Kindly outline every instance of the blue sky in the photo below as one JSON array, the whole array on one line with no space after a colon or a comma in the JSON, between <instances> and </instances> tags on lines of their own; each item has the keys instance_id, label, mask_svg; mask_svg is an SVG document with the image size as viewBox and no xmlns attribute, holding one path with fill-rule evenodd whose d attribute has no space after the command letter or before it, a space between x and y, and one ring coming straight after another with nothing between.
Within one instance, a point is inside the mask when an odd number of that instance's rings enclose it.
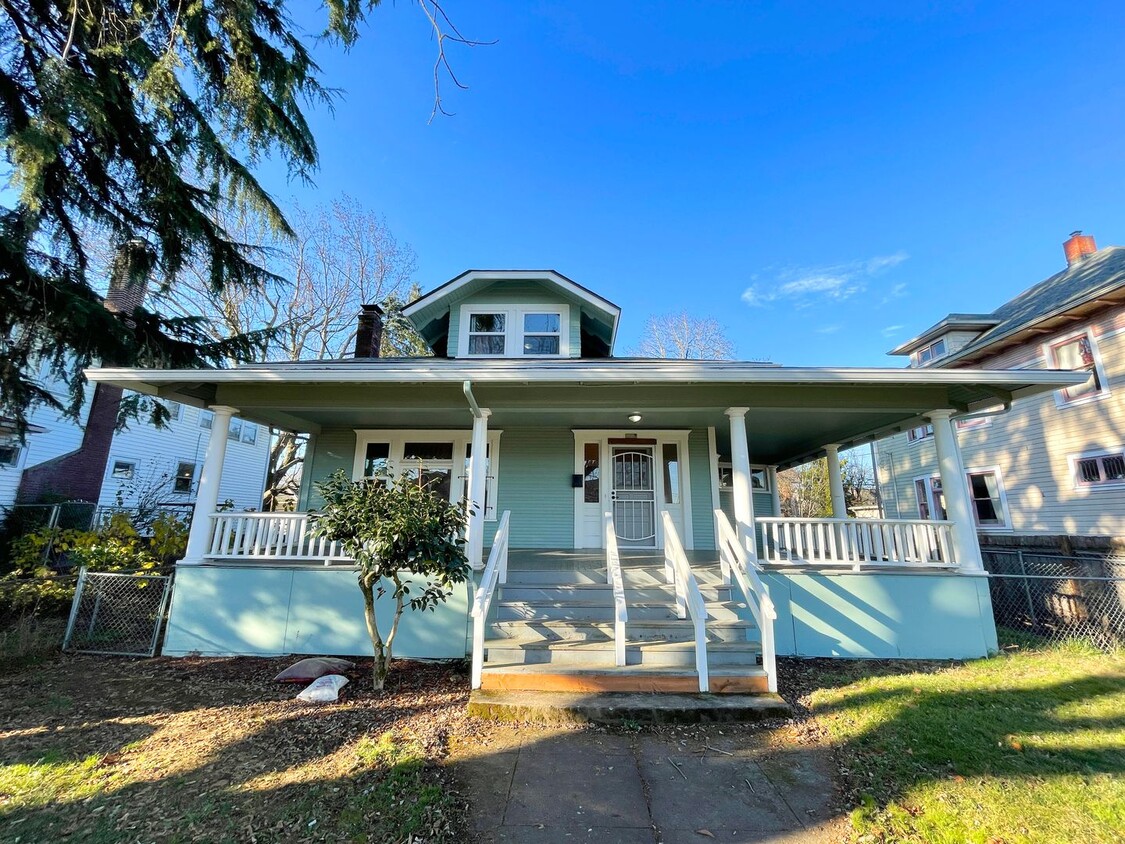
<instances>
[{"instance_id":1,"label":"blue sky","mask_svg":"<svg viewBox=\"0 0 1125 844\"><path fill-rule=\"evenodd\" d=\"M1061 243L1074 228L1093 233L1100 245L1125 244L1125 6L1119 3L825 3L659 2L636 3L446 0L446 9L466 35L498 44L448 52L466 92L443 83L446 106L457 114L431 122L433 45L422 12L406 1L378 8L350 53L317 46L326 83L346 91L336 108L311 114L323 161L313 189L289 183L268 166L262 173L267 187L283 200L327 201L345 191L382 214L419 255L418 280L426 290L468 268L554 268L620 304L624 311L618 353L634 345L648 315L681 308L722 322L741 356L793 365L900 365L883 353L951 311L988 310L1064 266Z\"/></svg>"}]
</instances>

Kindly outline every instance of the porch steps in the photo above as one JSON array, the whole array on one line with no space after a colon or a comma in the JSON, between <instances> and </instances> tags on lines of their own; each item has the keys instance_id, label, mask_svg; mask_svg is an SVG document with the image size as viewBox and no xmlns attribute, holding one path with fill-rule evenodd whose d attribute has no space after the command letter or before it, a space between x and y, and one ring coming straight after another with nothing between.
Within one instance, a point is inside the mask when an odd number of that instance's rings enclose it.
<instances>
[{"instance_id":1,"label":"porch steps","mask_svg":"<svg viewBox=\"0 0 1125 844\"><path fill-rule=\"evenodd\" d=\"M512 570L497 596L494 620L486 643L481 689L486 692L628 693L699 694L693 622L677 615L675 589L667 584L663 566L624 565L623 574L628 617L624 666L615 666L613 592L605 580L604 568ZM722 584L718 566L692 566L707 610L707 657L710 692L758 695L768 691L768 679L761 665L760 633L747 617L745 604L733 600L732 586Z\"/></svg>"},{"instance_id":2,"label":"porch steps","mask_svg":"<svg viewBox=\"0 0 1125 844\"><path fill-rule=\"evenodd\" d=\"M600 693L595 690L558 691L479 689L472 692L468 706L470 715L491 720L559 724L605 723L610 724L649 723L722 723L754 721L787 716L791 710L777 694L702 696L697 693Z\"/></svg>"}]
</instances>

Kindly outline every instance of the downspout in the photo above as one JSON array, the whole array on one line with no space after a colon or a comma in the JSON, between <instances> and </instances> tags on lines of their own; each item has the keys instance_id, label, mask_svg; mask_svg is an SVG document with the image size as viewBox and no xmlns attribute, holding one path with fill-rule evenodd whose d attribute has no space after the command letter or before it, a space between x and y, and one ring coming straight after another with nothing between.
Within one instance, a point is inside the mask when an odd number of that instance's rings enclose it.
<instances>
[{"instance_id":1,"label":"downspout","mask_svg":"<svg viewBox=\"0 0 1125 844\"><path fill-rule=\"evenodd\" d=\"M475 418L481 418L483 414L476 400L472 390L472 382L466 379L463 383L463 392L470 407L472 413Z\"/></svg>"}]
</instances>

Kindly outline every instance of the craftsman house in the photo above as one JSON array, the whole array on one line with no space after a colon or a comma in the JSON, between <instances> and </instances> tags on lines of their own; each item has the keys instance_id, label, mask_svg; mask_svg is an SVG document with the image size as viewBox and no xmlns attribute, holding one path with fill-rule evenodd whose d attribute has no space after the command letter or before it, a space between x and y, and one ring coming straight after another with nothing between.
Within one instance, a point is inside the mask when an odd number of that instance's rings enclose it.
<instances>
[{"instance_id":1,"label":"craftsman house","mask_svg":"<svg viewBox=\"0 0 1125 844\"><path fill-rule=\"evenodd\" d=\"M311 434L298 513L215 512L227 437L213 435L206 452L187 555L178 567L164 654L369 653L360 599L349 564L329 542L309 537L307 512L319 506L312 482L342 468L358 479L386 470L420 474L451 502L475 501L466 539L476 581L435 612L404 617L397 656L474 657L474 685L483 687L750 691L776 688L775 654L893 657L972 657L996 649L995 630L955 433L956 420L1004 404L1078 385L1084 378L1071 372L798 368L732 361L640 360L612 356L620 313L613 303L554 271L469 271L417 299L404 311L436 356L412 359L376 358L382 323L377 308L364 309L354 359L267 364L212 371L91 370L90 379L209 409L219 435L233 417ZM832 474L835 519L787 519L779 514L775 472L887 433L932 424L940 475L946 482L946 519L848 520L838 471Z\"/></svg>"}]
</instances>

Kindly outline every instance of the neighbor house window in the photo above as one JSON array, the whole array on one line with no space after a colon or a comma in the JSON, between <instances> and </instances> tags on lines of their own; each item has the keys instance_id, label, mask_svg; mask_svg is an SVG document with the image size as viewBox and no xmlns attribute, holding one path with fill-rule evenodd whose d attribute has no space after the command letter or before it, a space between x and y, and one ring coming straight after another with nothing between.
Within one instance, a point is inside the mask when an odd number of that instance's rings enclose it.
<instances>
[{"instance_id":1,"label":"neighbor house window","mask_svg":"<svg viewBox=\"0 0 1125 844\"><path fill-rule=\"evenodd\" d=\"M919 517L922 519L947 520L942 482L939 476L915 478L915 489L918 506Z\"/></svg>"},{"instance_id":2,"label":"neighbor house window","mask_svg":"<svg viewBox=\"0 0 1125 844\"><path fill-rule=\"evenodd\" d=\"M230 421L226 439L237 442L241 439L242 424L242 420L233 417Z\"/></svg>"},{"instance_id":3,"label":"neighbor house window","mask_svg":"<svg viewBox=\"0 0 1125 844\"><path fill-rule=\"evenodd\" d=\"M561 329L562 323L561 314L554 312L548 312L536 313L532 312L523 314L523 355L549 355L554 356L560 354Z\"/></svg>"},{"instance_id":4,"label":"neighbor house window","mask_svg":"<svg viewBox=\"0 0 1125 844\"><path fill-rule=\"evenodd\" d=\"M135 475L136 465L133 461L117 460L112 463L111 478L119 480L129 480L133 479Z\"/></svg>"},{"instance_id":5,"label":"neighbor house window","mask_svg":"<svg viewBox=\"0 0 1125 844\"><path fill-rule=\"evenodd\" d=\"M915 354L915 360L917 365L921 365L938 359L945 356L947 352L946 342L944 339L940 339L935 342L919 350Z\"/></svg>"},{"instance_id":6,"label":"neighbor house window","mask_svg":"<svg viewBox=\"0 0 1125 844\"><path fill-rule=\"evenodd\" d=\"M8 441L4 442L0 442L0 466L17 466L20 460L21 450L20 446L14 441Z\"/></svg>"},{"instance_id":7,"label":"neighbor house window","mask_svg":"<svg viewBox=\"0 0 1125 844\"><path fill-rule=\"evenodd\" d=\"M1084 487L1099 486L1117 486L1125 484L1125 454L1118 452L1099 455L1088 455L1072 458L1074 470L1076 485Z\"/></svg>"},{"instance_id":8,"label":"neighbor house window","mask_svg":"<svg viewBox=\"0 0 1125 844\"><path fill-rule=\"evenodd\" d=\"M507 314L503 312L495 313L472 313L469 318L468 353L472 355L494 356L505 355Z\"/></svg>"},{"instance_id":9,"label":"neighbor house window","mask_svg":"<svg viewBox=\"0 0 1125 844\"><path fill-rule=\"evenodd\" d=\"M1088 331L1049 346L1049 361L1053 368L1088 372L1089 376L1086 382L1080 385L1063 389L1057 394L1062 403L1067 403L1096 396L1104 392L1104 376L1098 364L1096 350L1092 334Z\"/></svg>"},{"instance_id":10,"label":"neighbor house window","mask_svg":"<svg viewBox=\"0 0 1125 844\"><path fill-rule=\"evenodd\" d=\"M970 430L990 426L992 421L991 417L976 417L956 420L956 426L957 430Z\"/></svg>"},{"instance_id":11,"label":"neighbor house window","mask_svg":"<svg viewBox=\"0 0 1125 844\"><path fill-rule=\"evenodd\" d=\"M908 433L908 440L911 442L922 440L933 436L934 432L932 423L923 426L919 426L911 429Z\"/></svg>"},{"instance_id":12,"label":"neighbor house window","mask_svg":"<svg viewBox=\"0 0 1125 844\"><path fill-rule=\"evenodd\" d=\"M183 415L183 406L181 403L172 401L166 401L164 404L169 414L170 420L177 421L181 419Z\"/></svg>"},{"instance_id":13,"label":"neighbor house window","mask_svg":"<svg viewBox=\"0 0 1125 844\"><path fill-rule=\"evenodd\" d=\"M178 463L176 472L173 482L173 491L178 494L191 494L195 471L195 462L182 461Z\"/></svg>"},{"instance_id":14,"label":"neighbor house window","mask_svg":"<svg viewBox=\"0 0 1125 844\"><path fill-rule=\"evenodd\" d=\"M213 425L214 413L208 410L201 410L199 417L199 427L209 430L211 430Z\"/></svg>"},{"instance_id":15,"label":"neighbor house window","mask_svg":"<svg viewBox=\"0 0 1125 844\"><path fill-rule=\"evenodd\" d=\"M248 422L243 422L241 430L241 442L252 445L256 443L257 433L258 428L256 424Z\"/></svg>"},{"instance_id":16,"label":"neighbor house window","mask_svg":"<svg viewBox=\"0 0 1125 844\"><path fill-rule=\"evenodd\" d=\"M974 514L974 519L979 527L1006 527L1007 521L1003 500L1001 483L998 471L990 470L972 470L967 473L968 486Z\"/></svg>"},{"instance_id":17,"label":"neighbor house window","mask_svg":"<svg viewBox=\"0 0 1125 844\"><path fill-rule=\"evenodd\" d=\"M600 503L600 443L593 443L585 443L583 449L584 458L583 477L583 503Z\"/></svg>"}]
</instances>

